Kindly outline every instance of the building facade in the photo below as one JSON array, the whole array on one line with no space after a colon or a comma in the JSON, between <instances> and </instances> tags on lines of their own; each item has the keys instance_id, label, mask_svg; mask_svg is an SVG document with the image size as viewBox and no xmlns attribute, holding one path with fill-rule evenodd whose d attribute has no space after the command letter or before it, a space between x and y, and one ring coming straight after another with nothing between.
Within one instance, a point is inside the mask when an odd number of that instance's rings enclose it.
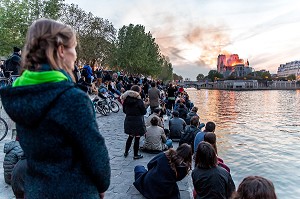
<instances>
[{"instance_id":1,"label":"building facade","mask_svg":"<svg viewBox=\"0 0 300 199\"><path fill-rule=\"evenodd\" d=\"M247 75L253 71L251 67L249 67L249 64L248 59L245 63L244 60L239 58L238 54L225 55L221 54L218 56L217 65L217 71L225 77L223 78L229 77L227 76L233 75L236 77L243 77Z\"/></svg>"},{"instance_id":2,"label":"building facade","mask_svg":"<svg viewBox=\"0 0 300 199\"><path fill-rule=\"evenodd\" d=\"M280 67L279 65L277 73L278 77L288 77L290 75L295 75L297 80L299 80L300 78L300 61L291 61L293 62L289 62L285 64L280 64Z\"/></svg>"}]
</instances>

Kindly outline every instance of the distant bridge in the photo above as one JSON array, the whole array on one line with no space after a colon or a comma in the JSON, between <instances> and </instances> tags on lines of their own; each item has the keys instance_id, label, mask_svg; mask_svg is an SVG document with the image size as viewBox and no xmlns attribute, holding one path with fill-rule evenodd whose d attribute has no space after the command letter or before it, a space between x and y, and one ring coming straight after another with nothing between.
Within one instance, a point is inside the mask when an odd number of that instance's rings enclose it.
<instances>
[{"instance_id":1,"label":"distant bridge","mask_svg":"<svg viewBox=\"0 0 300 199\"><path fill-rule=\"evenodd\" d=\"M246 80L229 80L221 81L209 82L204 80L202 81L190 81L178 82L178 85L186 87L193 87L199 89L208 89L235 90L296 90L300 89L300 81L296 82L297 81L268 81Z\"/></svg>"},{"instance_id":2,"label":"distant bridge","mask_svg":"<svg viewBox=\"0 0 300 199\"><path fill-rule=\"evenodd\" d=\"M214 82L202 81L185 81L183 82L179 82L178 85L186 87L194 87L198 89L203 88L213 88L214 86Z\"/></svg>"}]
</instances>

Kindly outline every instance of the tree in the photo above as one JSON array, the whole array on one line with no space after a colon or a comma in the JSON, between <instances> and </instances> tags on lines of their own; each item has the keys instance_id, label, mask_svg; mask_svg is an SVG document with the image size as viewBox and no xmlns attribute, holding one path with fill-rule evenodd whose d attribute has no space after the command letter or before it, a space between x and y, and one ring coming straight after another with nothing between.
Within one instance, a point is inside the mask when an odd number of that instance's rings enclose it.
<instances>
[{"instance_id":1,"label":"tree","mask_svg":"<svg viewBox=\"0 0 300 199\"><path fill-rule=\"evenodd\" d=\"M165 56L162 56L162 59L163 61L161 73L158 75L158 79L165 81L168 80L172 80L173 75L171 74L173 74L173 70L172 65L170 62L169 58Z\"/></svg>"},{"instance_id":2,"label":"tree","mask_svg":"<svg viewBox=\"0 0 300 199\"><path fill-rule=\"evenodd\" d=\"M0 55L9 55L12 51L12 47L15 46L22 47L24 43L26 34L28 27L31 22L30 17L30 9L29 4L24 1L2 0L0 4L0 22L1 20L0 27Z\"/></svg>"},{"instance_id":3,"label":"tree","mask_svg":"<svg viewBox=\"0 0 300 199\"><path fill-rule=\"evenodd\" d=\"M207 77L209 80L214 81L218 78L223 78L223 75L220 73L216 71L218 70L210 70Z\"/></svg>"},{"instance_id":4,"label":"tree","mask_svg":"<svg viewBox=\"0 0 300 199\"><path fill-rule=\"evenodd\" d=\"M117 40L114 64L122 68L131 73L139 73L147 75L155 76L159 75L162 69L163 61L158 44L155 43L155 39L152 36L150 32L146 33L144 26L140 25L135 25L131 24L128 26L123 26L119 31Z\"/></svg>"},{"instance_id":5,"label":"tree","mask_svg":"<svg viewBox=\"0 0 300 199\"><path fill-rule=\"evenodd\" d=\"M79 44L77 48L78 59L84 62L88 63L97 61L103 65L108 64L113 56L114 44L116 37L116 30L113 26L109 21L99 17L95 17L92 13L88 13L78 7L78 5L73 4L69 5L67 3L64 7L64 15L61 15L60 20L65 23L73 27L76 32L78 36Z\"/></svg>"},{"instance_id":6,"label":"tree","mask_svg":"<svg viewBox=\"0 0 300 199\"><path fill-rule=\"evenodd\" d=\"M174 81L179 80L183 80L183 77L179 75L178 75L175 73L173 73L173 80L176 80Z\"/></svg>"},{"instance_id":7,"label":"tree","mask_svg":"<svg viewBox=\"0 0 300 199\"><path fill-rule=\"evenodd\" d=\"M287 76L287 80L296 80L296 75L294 74L289 75Z\"/></svg>"},{"instance_id":8,"label":"tree","mask_svg":"<svg viewBox=\"0 0 300 199\"><path fill-rule=\"evenodd\" d=\"M198 81L199 81L205 78L206 77L202 74L198 74L196 78L197 80Z\"/></svg>"},{"instance_id":9,"label":"tree","mask_svg":"<svg viewBox=\"0 0 300 199\"><path fill-rule=\"evenodd\" d=\"M11 53L13 46L23 47L24 45L26 35L28 28L33 21L41 17L57 19L61 14L60 10L62 9L63 5L63 0L35 0L31 1L25 0L1 0L0 3L0 55L7 55Z\"/></svg>"}]
</instances>

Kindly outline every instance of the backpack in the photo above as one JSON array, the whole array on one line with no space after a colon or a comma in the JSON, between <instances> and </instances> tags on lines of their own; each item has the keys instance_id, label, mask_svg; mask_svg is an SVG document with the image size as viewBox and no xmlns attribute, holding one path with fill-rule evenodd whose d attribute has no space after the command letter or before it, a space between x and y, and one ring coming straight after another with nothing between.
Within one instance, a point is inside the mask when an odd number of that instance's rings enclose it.
<instances>
[{"instance_id":1,"label":"backpack","mask_svg":"<svg viewBox=\"0 0 300 199\"><path fill-rule=\"evenodd\" d=\"M184 143L186 143L192 146L194 145L194 141L196 134L200 131L197 127L195 130L191 132L185 131L182 135L179 142L179 146Z\"/></svg>"},{"instance_id":2,"label":"backpack","mask_svg":"<svg viewBox=\"0 0 300 199\"><path fill-rule=\"evenodd\" d=\"M19 63L21 60L21 58L16 55L13 55L7 59L4 63L3 68L5 77L7 77L8 78L10 73L6 71L14 71L10 74L17 75L18 73Z\"/></svg>"},{"instance_id":3,"label":"backpack","mask_svg":"<svg viewBox=\"0 0 300 199\"><path fill-rule=\"evenodd\" d=\"M10 57L6 60L5 61L3 67L4 76L7 78L9 77L9 73L5 72L7 71L11 71L10 70L12 67L12 57Z\"/></svg>"},{"instance_id":4,"label":"backpack","mask_svg":"<svg viewBox=\"0 0 300 199\"><path fill-rule=\"evenodd\" d=\"M88 73L87 68L83 68L81 72L81 76L84 76L86 79L88 77Z\"/></svg>"}]
</instances>

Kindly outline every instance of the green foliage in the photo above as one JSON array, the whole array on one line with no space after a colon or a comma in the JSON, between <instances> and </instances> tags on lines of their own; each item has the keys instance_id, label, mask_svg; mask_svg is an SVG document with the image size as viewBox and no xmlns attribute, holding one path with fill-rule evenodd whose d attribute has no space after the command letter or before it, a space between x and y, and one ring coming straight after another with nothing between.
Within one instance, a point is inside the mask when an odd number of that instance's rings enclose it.
<instances>
[{"instance_id":1,"label":"green foliage","mask_svg":"<svg viewBox=\"0 0 300 199\"><path fill-rule=\"evenodd\" d=\"M210 81L215 81L217 79L223 78L223 75L218 72L216 71L218 70L210 70L207 77Z\"/></svg>"},{"instance_id":2,"label":"green foliage","mask_svg":"<svg viewBox=\"0 0 300 199\"><path fill-rule=\"evenodd\" d=\"M199 81L202 80L206 77L202 74L198 74L196 78L198 82Z\"/></svg>"},{"instance_id":3,"label":"green foliage","mask_svg":"<svg viewBox=\"0 0 300 199\"><path fill-rule=\"evenodd\" d=\"M163 63L162 66L161 72L158 76L158 79L165 81L170 80L172 80L173 75L173 71L172 64L170 62L169 58L164 56L162 56Z\"/></svg>"},{"instance_id":4,"label":"green foliage","mask_svg":"<svg viewBox=\"0 0 300 199\"><path fill-rule=\"evenodd\" d=\"M45 18L50 18L57 19L60 15L60 11L63 4L63 0L35 0L31 1L25 0L1 0L0 3L0 55L8 55L12 53L12 47L17 46L21 48L24 46L25 39L28 28L32 22L38 18L44 17Z\"/></svg>"},{"instance_id":5,"label":"green foliage","mask_svg":"<svg viewBox=\"0 0 300 199\"><path fill-rule=\"evenodd\" d=\"M61 21L73 27L77 33L79 44L77 49L78 59L82 61L88 63L95 60L103 65L109 64L115 48L114 43L116 36L116 30L110 22L101 18L95 16L91 13L88 13L77 6L79 5L70 4L72 5L65 5L63 11L64 9L64 14L60 18Z\"/></svg>"},{"instance_id":6,"label":"green foliage","mask_svg":"<svg viewBox=\"0 0 300 199\"><path fill-rule=\"evenodd\" d=\"M289 75L287 76L287 80L296 80L296 75L294 74Z\"/></svg>"},{"instance_id":7,"label":"green foliage","mask_svg":"<svg viewBox=\"0 0 300 199\"><path fill-rule=\"evenodd\" d=\"M256 79L260 80L263 79L267 80L268 78L270 81L271 77L271 73L270 75L269 71L261 70L263 71L257 71L255 72L256 76Z\"/></svg>"},{"instance_id":8,"label":"green foliage","mask_svg":"<svg viewBox=\"0 0 300 199\"><path fill-rule=\"evenodd\" d=\"M179 75L178 75L175 73L173 73L173 79L174 81L179 80L183 80L183 77Z\"/></svg>"},{"instance_id":9,"label":"green foliage","mask_svg":"<svg viewBox=\"0 0 300 199\"><path fill-rule=\"evenodd\" d=\"M135 25L131 24L128 26L123 26L119 31L118 36L118 40L116 46L114 65L116 65L125 70L131 73L139 73L156 77L161 72L163 63L164 62L160 53L159 46L155 43L155 39L152 36L150 32L146 33L144 26L140 25Z\"/></svg>"},{"instance_id":10,"label":"green foliage","mask_svg":"<svg viewBox=\"0 0 300 199\"><path fill-rule=\"evenodd\" d=\"M2 0L0 4L0 22L1 20L0 27L0 55L4 55L6 56L12 53L12 47L15 46L21 47L23 46L28 26L30 23L29 19L30 13L30 9L26 1L10 0Z\"/></svg>"}]
</instances>

